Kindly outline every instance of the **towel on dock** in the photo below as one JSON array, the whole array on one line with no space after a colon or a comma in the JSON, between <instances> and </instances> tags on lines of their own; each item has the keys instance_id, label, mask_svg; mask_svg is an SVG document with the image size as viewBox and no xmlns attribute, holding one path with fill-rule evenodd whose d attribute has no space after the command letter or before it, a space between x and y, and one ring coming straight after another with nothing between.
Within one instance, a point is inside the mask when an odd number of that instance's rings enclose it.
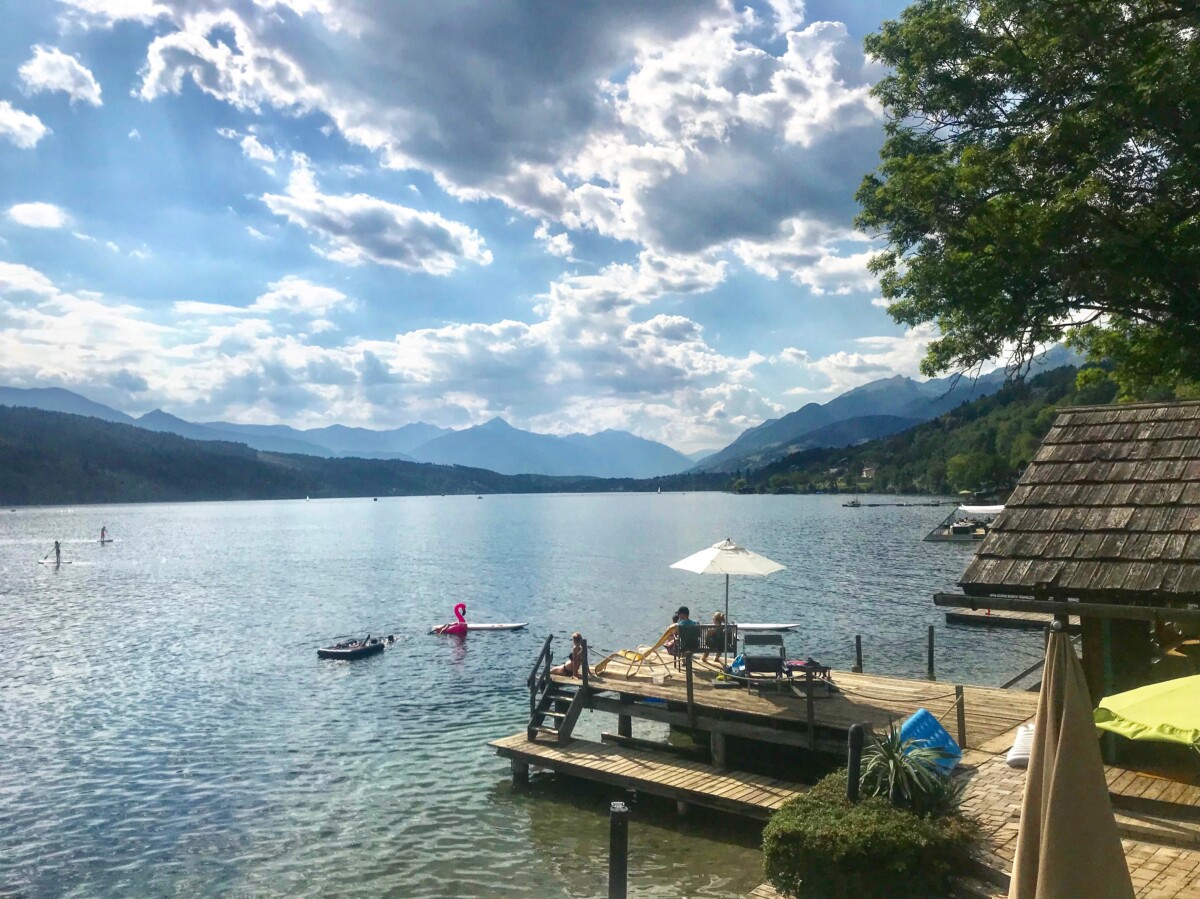
<instances>
[{"instance_id":1,"label":"towel on dock","mask_svg":"<svg viewBox=\"0 0 1200 899\"><path fill-rule=\"evenodd\" d=\"M1027 768L1033 743L1034 724L1023 724L1018 726L1015 741L1007 755L1006 760L1008 766L1016 768Z\"/></svg>"}]
</instances>

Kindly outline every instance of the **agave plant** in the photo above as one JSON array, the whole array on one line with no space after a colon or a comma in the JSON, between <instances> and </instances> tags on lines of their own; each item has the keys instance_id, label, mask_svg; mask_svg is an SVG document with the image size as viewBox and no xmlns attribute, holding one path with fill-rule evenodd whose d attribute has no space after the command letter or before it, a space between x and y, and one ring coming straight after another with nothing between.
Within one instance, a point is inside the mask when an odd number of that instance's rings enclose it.
<instances>
[{"instance_id":1,"label":"agave plant","mask_svg":"<svg viewBox=\"0 0 1200 899\"><path fill-rule=\"evenodd\" d=\"M887 797L893 805L908 809L919 815L936 817L951 813L956 809L965 784L956 782L938 763L953 755L940 747L933 747L920 740L904 740L894 726L890 725L886 734L863 752L860 786L862 795Z\"/></svg>"}]
</instances>

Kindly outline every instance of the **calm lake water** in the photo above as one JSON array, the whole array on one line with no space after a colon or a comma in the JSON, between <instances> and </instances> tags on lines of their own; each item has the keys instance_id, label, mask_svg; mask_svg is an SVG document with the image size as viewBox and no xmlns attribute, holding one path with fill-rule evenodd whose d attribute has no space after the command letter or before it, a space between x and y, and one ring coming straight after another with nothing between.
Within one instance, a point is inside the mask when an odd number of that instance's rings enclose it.
<instances>
[{"instance_id":1,"label":"calm lake water","mask_svg":"<svg viewBox=\"0 0 1200 899\"><path fill-rule=\"evenodd\" d=\"M855 634L863 634L867 671L922 676L927 624L938 625L938 678L995 685L1040 655L1040 636L945 627L930 594L955 587L973 548L920 540L947 508L843 508L839 497L691 495L564 495L410 498L17 509L0 517L0 896L605 896L608 794L548 776L519 792L485 742L523 730L527 716L526 676L546 634L582 630L596 651L653 641L681 602L704 619L723 603L724 579L671 570L668 564L727 536L789 567L767 578L734 578L730 609L735 620L803 622L787 639L789 653L848 668ZM645 800L637 805L631 827L630 895L742 897L762 880L756 829L706 813L678 820L672 806ZM526 632L470 635L463 643L426 634L461 599L477 621L530 621ZM367 632L402 636L395 649L356 663L318 662L314 649L335 639ZM588 737L614 727L612 719L586 714L578 733ZM36 564L57 539L64 541L63 567ZM102 523L118 541L103 548L95 541Z\"/></svg>"}]
</instances>

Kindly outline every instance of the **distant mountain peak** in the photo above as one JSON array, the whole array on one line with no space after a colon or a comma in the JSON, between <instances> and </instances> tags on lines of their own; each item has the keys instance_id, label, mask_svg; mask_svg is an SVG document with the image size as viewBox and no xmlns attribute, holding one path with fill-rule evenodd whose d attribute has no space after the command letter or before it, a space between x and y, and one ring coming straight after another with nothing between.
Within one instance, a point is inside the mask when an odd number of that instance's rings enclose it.
<instances>
[{"instance_id":1,"label":"distant mountain peak","mask_svg":"<svg viewBox=\"0 0 1200 899\"><path fill-rule=\"evenodd\" d=\"M477 427L494 430L518 430L501 417L497 416Z\"/></svg>"}]
</instances>

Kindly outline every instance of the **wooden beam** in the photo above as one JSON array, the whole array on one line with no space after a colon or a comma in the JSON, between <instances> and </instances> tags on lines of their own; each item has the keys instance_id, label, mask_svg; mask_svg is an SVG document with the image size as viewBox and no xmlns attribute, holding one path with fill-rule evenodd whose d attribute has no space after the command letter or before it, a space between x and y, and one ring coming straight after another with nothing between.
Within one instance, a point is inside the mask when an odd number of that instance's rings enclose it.
<instances>
[{"instance_id":1,"label":"wooden beam","mask_svg":"<svg viewBox=\"0 0 1200 899\"><path fill-rule=\"evenodd\" d=\"M695 729L763 742L806 748L812 748L812 740L804 730L785 730L710 717L699 711L696 718ZM593 693L588 696L587 703L589 709L616 714L631 714L636 717L684 728L693 728L686 711L672 711L662 705L639 704L633 709L615 699ZM845 753L845 738L841 736L825 736L818 733L815 748L819 751L840 754ZM818 725L818 729L839 730L836 725L828 726Z\"/></svg>"},{"instance_id":2,"label":"wooden beam","mask_svg":"<svg viewBox=\"0 0 1200 899\"><path fill-rule=\"evenodd\" d=\"M1149 621L1155 622L1171 621L1200 623L1200 609L1177 609L1165 607L1136 606L1119 604L1025 599L1016 597L978 596L938 593L934 595L934 606L957 608L988 608L1000 610L1098 618Z\"/></svg>"}]
</instances>

